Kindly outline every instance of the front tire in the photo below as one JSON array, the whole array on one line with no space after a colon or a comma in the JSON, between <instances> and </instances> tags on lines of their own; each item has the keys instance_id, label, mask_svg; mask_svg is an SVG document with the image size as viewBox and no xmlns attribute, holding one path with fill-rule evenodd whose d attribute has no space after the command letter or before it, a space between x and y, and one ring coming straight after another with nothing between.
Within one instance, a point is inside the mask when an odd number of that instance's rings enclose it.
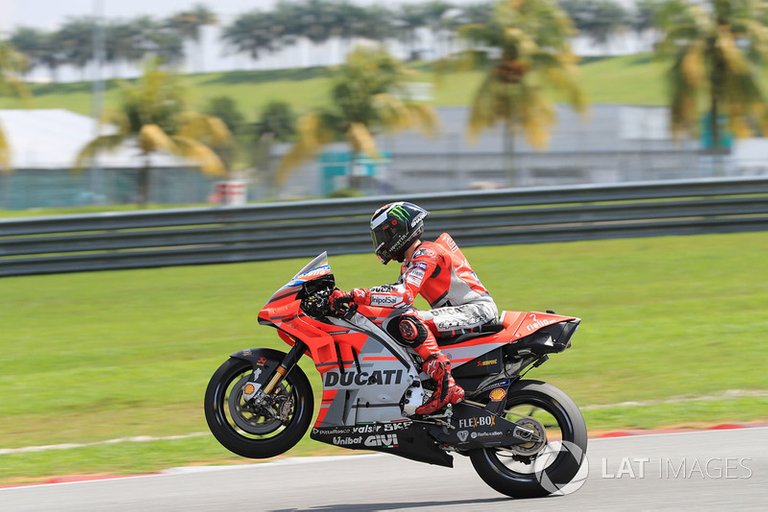
<instances>
[{"instance_id":1,"label":"front tire","mask_svg":"<svg viewBox=\"0 0 768 512\"><path fill-rule=\"evenodd\" d=\"M294 366L272 393L279 398L277 411L254 408L242 399L242 390L253 371L252 363L244 360L231 358L218 368L209 382L205 396L204 407L207 423L215 438L226 448L235 454L250 458L268 458L284 453L294 446L306 433L312 418L314 407L312 390L306 375L298 366ZM284 353L277 351L265 351L270 359L281 360Z\"/></svg>"},{"instance_id":2,"label":"front tire","mask_svg":"<svg viewBox=\"0 0 768 512\"><path fill-rule=\"evenodd\" d=\"M581 412L569 396L556 387L542 381L524 380L513 385L507 394L506 417L511 421L526 422L526 416L513 411L531 407L529 426L537 425L544 436L541 446L526 446L503 448L484 448L471 451L469 455L473 465L479 476L496 491L514 498L527 498L542 497L552 494L566 494L578 488L581 481L565 488L579 473L586 455L587 441L587 429ZM536 420L534 410L545 412L541 416L548 418L547 423ZM551 440L551 433L557 427L561 440ZM543 458L547 458L545 466L541 464Z\"/></svg>"}]
</instances>

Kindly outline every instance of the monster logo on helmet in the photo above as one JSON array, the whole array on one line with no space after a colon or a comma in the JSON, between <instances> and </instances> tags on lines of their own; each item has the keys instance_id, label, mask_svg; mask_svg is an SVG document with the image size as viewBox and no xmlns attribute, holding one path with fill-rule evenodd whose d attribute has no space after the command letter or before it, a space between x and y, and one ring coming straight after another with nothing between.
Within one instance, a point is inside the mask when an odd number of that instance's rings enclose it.
<instances>
[{"instance_id":1,"label":"monster logo on helmet","mask_svg":"<svg viewBox=\"0 0 768 512\"><path fill-rule=\"evenodd\" d=\"M389 213L393 216L405 222L409 222L409 215L407 210L399 205L395 205L397 206L392 207Z\"/></svg>"},{"instance_id":2,"label":"monster logo on helmet","mask_svg":"<svg viewBox=\"0 0 768 512\"><path fill-rule=\"evenodd\" d=\"M424 228L423 219L430 213L416 204L408 202L397 202L387 204L376 210L371 219L371 234L374 250L381 263L386 264L391 260L402 262L406 251L411 244L423 234Z\"/></svg>"}]
</instances>

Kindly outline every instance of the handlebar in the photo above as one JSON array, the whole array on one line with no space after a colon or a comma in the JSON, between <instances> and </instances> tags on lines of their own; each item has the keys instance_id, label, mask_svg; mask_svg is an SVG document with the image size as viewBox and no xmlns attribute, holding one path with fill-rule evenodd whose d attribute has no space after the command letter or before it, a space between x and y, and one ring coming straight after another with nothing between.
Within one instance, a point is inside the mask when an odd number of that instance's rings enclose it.
<instances>
[{"instance_id":1,"label":"handlebar","mask_svg":"<svg viewBox=\"0 0 768 512\"><path fill-rule=\"evenodd\" d=\"M301 293L301 299L300 308L308 315L314 318L319 318L327 316L331 316L348 319L357 312L357 305L353 302L345 304L344 307L333 308L330 302L330 297L334 288L333 284L329 282L325 283L314 281L305 284L304 288Z\"/></svg>"},{"instance_id":2,"label":"handlebar","mask_svg":"<svg viewBox=\"0 0 768 512\"><path fill-rule=\"evenodd\" d=\"M331 311L330 298L331 290L325 288L306 293L301 300L300 307L307 315L317 318L329 315Z\"/></svg>"},{"instance_id":3,"label":"handlebar","mask_svg":"<svg viewBox=\"0 0 768 512\"><path fill-rule=\"evenodd\" d=\"M339 308L337 307L334 311L331 307L331 315L341 318L348 319L352 317L357 311L358 307L354 302L345 302L343 307Z\"/></svg>"}]
</instances>

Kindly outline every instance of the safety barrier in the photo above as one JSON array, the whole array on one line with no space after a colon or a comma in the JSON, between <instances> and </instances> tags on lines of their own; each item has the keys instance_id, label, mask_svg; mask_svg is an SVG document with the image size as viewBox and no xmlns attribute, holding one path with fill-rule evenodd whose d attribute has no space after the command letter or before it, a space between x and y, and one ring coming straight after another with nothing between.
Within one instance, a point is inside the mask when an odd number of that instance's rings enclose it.
<instances>
[{"instance_id":1,"label":"safety barrier","mask_svg":"<svg viewBox=\"0 0 768 512\"><path fill-rule=\"evenodd\" d=\"M0 276L239 262L313 256L327 249L330 255L368 252L372 249L367 224L373 210L393 197L271 203L232 208L209 208L45 217L0 221ZM768 230L768 178L741 178L499 190L400 196L431 210L426 237L431 237L448 230L462 247L649 236L735 232Z\"/></svg>"}]
</instances>

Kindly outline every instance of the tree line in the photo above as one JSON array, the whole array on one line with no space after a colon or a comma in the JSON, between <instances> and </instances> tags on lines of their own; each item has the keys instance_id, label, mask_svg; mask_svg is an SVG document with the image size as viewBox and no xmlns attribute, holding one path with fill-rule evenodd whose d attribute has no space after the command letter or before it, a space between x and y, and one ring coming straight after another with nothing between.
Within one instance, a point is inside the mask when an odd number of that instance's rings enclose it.
<instances>
[{"instance_id":1,"label":"tree line","mask_svg":"<svg viewBox=\"0 0 768 512\"><path fill-rule=\"evenodd\" d=\"M380 42L396 40L402 44L411 59L425 58L423 34L430 33L435 46L444 53L450 51L454 43L459 40L461 27L472 24L487 24L494 13L494 0L482 0L469 4L456 4L443 0L435 0L391 6L387 4L358 5L348 0L282 0L269 10L254 9L240 14L227 24L222 24L218 15L203 3L163 19L145 16L129 19L109 20L103 23L104 61L113 67L113 76L121 64L137 65L150 56L170 65L180 64L187 57L185 44L199 45L203 26L222 25L221 40L229 52L245 54L255 59L306 40L319 44L334 39L342 40L348 48L352 39L363 38ZM57 80L57 71L63 66L71 66L80 70L84 79L85 69L94 59L94 32L97 22L95 18L86 16L67 19L57 30L50 31L31 27L17 27L6 40L26 57L24 73L36 68L48 69L52 82ZM663 2L659 0L640 0L635 10L628 10L614 0L556 0L558 4L570 17L579 32L598 44L605 44L613 35L628 31L642 33L654 27L655 14Z\"/></svg>"},{"instance_id":2,"label":"tree line","mask_svg":"<svg viewBox=\"0 0 768 512\"><path fill-rule=\"evenodd\" d=\"M184 42L200 43L201 27L218 23L217 15L204 5L197 5L193 9L179 12L165 19L157 19L146 15L126 20L109 20L101 26L104 45L103 61L115 67L123 64L139 64L151 56L166 64L173 65L180 63L186 58ZM17 27L6 41L26 58L22 73L26 74L36 67L46 68L50 73L51 80L56 81L59 68L68 65L80 70L84 74L86 66L94 60L94 36L98 22L96 18L86 16L67 19L57 30L50 31L29 27Z\"/></svg>"}]
</instances>

